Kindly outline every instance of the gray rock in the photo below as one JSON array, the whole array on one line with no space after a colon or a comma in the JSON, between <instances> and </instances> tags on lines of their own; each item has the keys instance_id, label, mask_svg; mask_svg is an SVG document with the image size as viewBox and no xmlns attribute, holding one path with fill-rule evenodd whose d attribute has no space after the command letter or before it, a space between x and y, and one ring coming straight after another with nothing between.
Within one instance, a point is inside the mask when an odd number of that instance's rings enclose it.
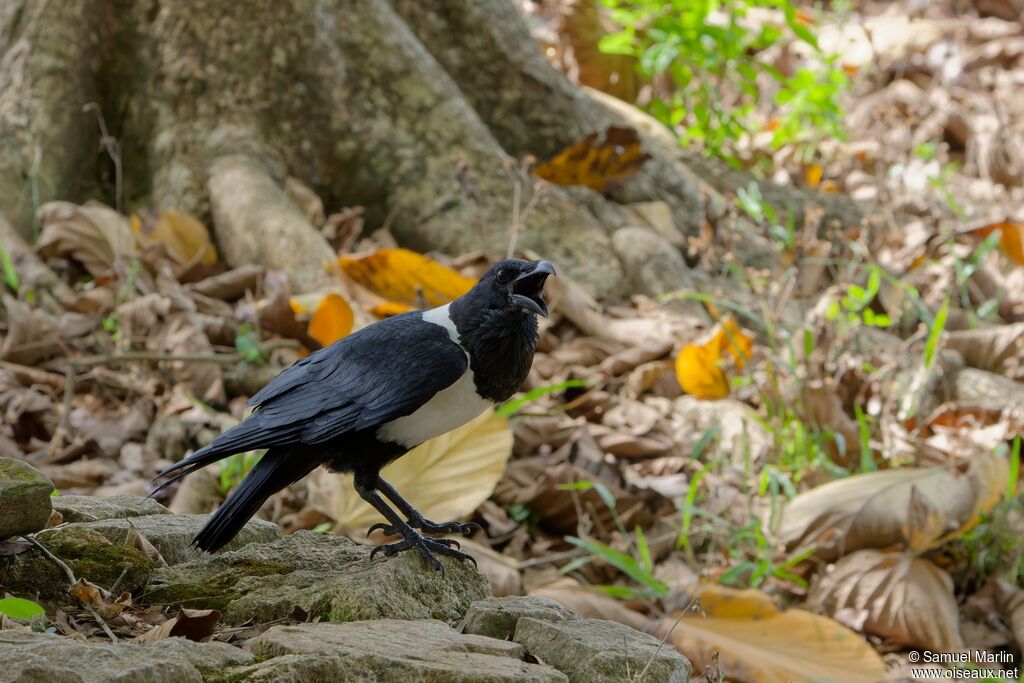
<instances>
[{"instance_id":1,"label":"gray rock","mask_svg":"<svg viewBox=\"0 0 1024 683\"><path fill-rule=\"evenodd\" d=\"M52 499L53 509L61 513L64 522L91 522L100 520L170 514L169 510L155 500L139 496L117 495L106 498L82 495L60 495Z\"/></svg>"},{"instance_id":2,"label":"gray rock","mask_svg":"<svg viewBox=\"0 0 1024 683\"><path fill-rule=\"evenodd\" d=\"M634 291L655 296L683 289L693 289L694 279L692 271L688 268L680 252L661 236L651 228L637 227L626 227L615 232L612 241Z\"/></svg>"},{"instance_id":3,"label":"gray rock","mask_svg":"<svg viewBox=\"0 0 1024 683\"><path fill-rule=\"evenodd\" d=\"M538 596L515 596L499 598L492 597L472 602L461 624L463 633L480 635L498 639L507 639L512 637L520 618L527 617L554 622L580 618L576 613L554 600Z\"/></svg>"},{"instance_id":4,"label":"gray rock","mask_svg":"<svg viewBox=\"0 0 1024 683\"><path fill-rule=\"evenodd\" d=\"M253 681L302 680L333 680L407 683L411 681L458 681L464 683L496 683L506 681L566 681L565 676L548 666L523 662L524 651L518 644L472 635L459 634L442 622L434 620L399 621L386 619L345 623L320 623L273 627L250 643L249 647L258 659L271 658L257 665L232 669L224 674L231 680Z\"/></svg>"},{"instance_id":5,"label":"gray rock","mask_svg":"<svg viewBox=\"0 0 1024 683\"><path fill-rule=\"evenodd\" d=\"M54 488L52 482L43 474L28 464L12 458L0 458L0 539L35 532L45 527L50 517L52 507L50 495Z\"/></svg>"},{"instance_id":6,"label":"gray rock","mask_svg":"<svg viewBox=\"0 0 1024 683\"><path fill-rule=\"evenodd\" d=\"M647 668L643 681L663 683L687 683L692 669L689 662L670 645L661 646L658 639L617 622L593 619L568 620L555 622L523 617L518 622L513 640L524 645L531 655L565 673L572 683L617 683L636 680L638 673Z\"/></svg>"},{"instance_id":7,"label":"gray rock","mask_svg":"<svg viewBox=\"0 0 1024 683\"><path fill-rule=\"evenodd\" d=\"M209 515L186 515L152 514L128 519L102 519L94 522L82 523L82 527L99 533L115 544L124 544L132 527L148 540L160 553L164 560L171 565L208 556L191 545L193 539L209 518ZM263 543L273 541L279 537L279 529L275 524L262 520L254 519L249 521L225 547L226 551L235 550L251 543Z\"/></svg>"},{"instance_id":8,"label":"gray rock","mask_svg":"<svg viewBox=\"0 0 1024 683\"><path fill-rule=\"evenodd\" d=\"M0 669L0 683L94 683L140 681L151 683L202 683L205 674L210 674L228 667L252 663L254 659L250 653L223 643L197 643L179 638L173 638L146 644L84 642L61 636L18 631L2 631L0 635L0 660L5 663Z\"/></svg>"},{"instance_id":9,"label":"gray rock","mask_svg":"<svg viewBox=\"0 0 1024 683\"><path fill-rule=\"evenodd\" d=\"M41 532L36 537L42 545L71 568L77 578L84 578L108 590L116 586L118 591L134 591L144 586L155 563L133 546L114 544L102 535L79 524L71 524ZM30 548L24 552L0 559L0 583L8 592L28 597L40 596L50 598L63 597L68 586L67 577L57 565L36 548Z\"/></svg>"},{"instance_id":10,"label":"gray rock","mask_svg":"<svg viewBox=\"0 0 1024 683\"><path fill-rule=\"evenodd\" d=\"M226 623L239 623L252 618L261 623L288 616L297 610L328 621L353 621L371 619L438 619L451 623L461 618L473 601L488 596L488 580L468 563L440 556L446 574L432 571L418 555L408 551L392 558L369 560L370 549L338 536L301 531L269 544L251 544L239 550L156 570L146 596L149 602L222 610Z\"/></svg>"}]
</instances>

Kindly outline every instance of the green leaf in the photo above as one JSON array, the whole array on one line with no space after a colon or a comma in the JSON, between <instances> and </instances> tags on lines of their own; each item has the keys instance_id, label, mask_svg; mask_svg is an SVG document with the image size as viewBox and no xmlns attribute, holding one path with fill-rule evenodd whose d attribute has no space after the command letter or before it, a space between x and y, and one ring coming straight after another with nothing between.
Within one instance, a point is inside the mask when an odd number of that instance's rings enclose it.
<instances>
[{"instance_id":1,"label":"green leaf","mask_svg":"<svg viewBox=\"0 0 1024 683\"><path fill-rule=\"evenodd\" d=\"M0 598L0 613L14 619L29 619L37 615L45 614L44 608L32 601L16 597Z\"/></svg>"},{"instance_id":2,"label":"green leaf","mask_svg":"<svg viewBox=\"0 0 1024 683\"><path fill-rule=\"evenodd\" d=\"M951 298L947 297L938 311L931 327L924 351L924 361L926 368L930 368L934 362L937 348L939 340L943 332L948 316Z\"/></svg>"},{"instance_id":3,"label":"green leaf","mask_svg":"<svg viewBox=\"0 0 1024 683\"><path fill-rule=\"evenodd\" d=\"M635 529L636 541L641 567L648 572L653 572L654 567L651 554L650 549L642 529L638 524Z\"/></svg>"},{"instance_id":4,"label":"green leaf","mask_svg":"<svg viewBox=\"0 0 1024 683\"><path fill-rule=\"evenodd\" d=\"M496 414L503 417L511 417L521 410L524 406L539 399L543 396L570 388L585 388L590 385L584 380L568 380L563 382L554 384L537 387L516 398L511 399L500 405L495 410Z\"/></svg>"},{"instance_id":5,"label":"green leaf","mask_svg":"<svg viewBox=\"0 0 1024 683\"><path fill-rule=\"evenodd\" d=\"M568 536L564 539L572 544L585 549L604 560L621 571L635 581L649 587L660 596L666 595L668 590L667 585L653 577L650 572L645 571L634 558L605 544L595 540L583 539L573 536Z\"/></svg>"},{"instance_id":6,"label":"green leaf","mask_svg":"<svg viewBox=\"0 0 1024 683\"><path fill-rule=\"evenodd\" d=\"M8 252L2 243L0 243L0 266L2 266L4 282L13 293L17 294L20 289L20 280L15 269Z\"/></svg>"}]
</instances>

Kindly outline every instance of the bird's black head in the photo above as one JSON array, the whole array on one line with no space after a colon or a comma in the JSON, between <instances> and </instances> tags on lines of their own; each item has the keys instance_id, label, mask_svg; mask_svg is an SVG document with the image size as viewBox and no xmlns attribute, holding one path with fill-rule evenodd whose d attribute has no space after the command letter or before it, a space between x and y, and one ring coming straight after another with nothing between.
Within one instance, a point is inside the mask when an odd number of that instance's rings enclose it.
<instances>
[{"instance_id":1,"label":"bird's black head","mask_svg":"<svg viewBox=\"0 0 1024 683\"><path fill-rule=\"evenodd\" d=\"M455 324L462 343L469 353L479 394L497 401L505 400L519 389L529 372L538 340L537 315L548 316L548 308L542 294L547 277L555 273L552 264L542 260L532 262L518 259L507 259L494 265L467 294L452 303L451 318Z\"/></svg>"},{"instance_id":2,"label":"bird's black head","mask_svg":"<svg viewBox=\"0 0 1024 683\"><path fill-rule=\"evenodd\" d=\"M553 265L547 261L541 260L532 262L519 259L506 259L494 265L479 281L471 294L478 305L504 310L510 313L532 313L547 317L548 313L547 305L543 297L543 290L547 277L555 273Z\"/></svg>"}]
</instances>

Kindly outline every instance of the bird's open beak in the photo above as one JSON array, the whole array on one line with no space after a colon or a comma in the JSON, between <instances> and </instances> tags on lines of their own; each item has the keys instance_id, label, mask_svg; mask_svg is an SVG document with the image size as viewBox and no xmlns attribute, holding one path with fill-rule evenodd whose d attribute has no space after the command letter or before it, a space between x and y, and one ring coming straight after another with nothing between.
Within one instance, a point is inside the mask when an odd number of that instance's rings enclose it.
<instances>
[{"instance_id":1,"label":"bird's open beak","mask_svg":"<svg viewBox=\"0 0 1024 683\"><path fill-rule=\"evenodd\" d=\"M548 317L548 310L547 305L542 296L545 282L548 276L555 274L554 266L549 262L543 260L536 262L533 269L520 275L513 283L511 301L513 305L544 317Z\"/></svg>"}]
</instances>

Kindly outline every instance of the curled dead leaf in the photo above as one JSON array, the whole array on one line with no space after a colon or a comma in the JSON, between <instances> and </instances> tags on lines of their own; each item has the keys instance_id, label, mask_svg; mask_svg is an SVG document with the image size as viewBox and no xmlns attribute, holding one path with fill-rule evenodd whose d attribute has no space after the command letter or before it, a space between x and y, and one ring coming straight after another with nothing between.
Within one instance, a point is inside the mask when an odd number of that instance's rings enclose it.
<instances>
[{"instance_id":1,"label":"curled dead leaf","mask_svg":"<svg viewBox=\"0 0 1024 683\"><path fill-rule=\"evenodd\" d=\"M815 555L828 561L860 549L908 545L906 535L918 550L940 543L946 537L974 525L983 513L995 506L1004 494L1008 467L1005 457L990 452L975 458L966 474L961 475L942 468L907 468L865 473L830 482L803 493L788 502L784 510L779 533L788 548L815 546Z\"/></svg>"},{"instance_id":2,"label":"curled dead leaf","mask_svg":"<svg viewBox=\"0 0 1024 683\"><path fill-rule=\"evenodd\" d=\"M308 317L307 334L322 346L327 346L349 334L353 328L355 320L353 310L345 298L335 292L326 292L290 298L291 309L300 319L305 317L309 311L314 311Z\"/></svg>"},{"instance_id":3,"label":"curled dead leaf","mask_svg":"<svg viewBox=\"0 0 1024 683\"><path fill-rule=\"evenodd\" d=\"M841 559L811 587L808 605L859 631L882 637L893 643L940 652L958 651L965 646L960 634L958 608L951 577L928 560L913 556L869 550L860 550Z\"/></svg>"},{"instance_id":4,"label":"curled dead leaf","mask_svg":"<svg viewBox=\"0 0 1024 683\"><path fill-rule=\"evenodd\" d=\"M200 643L213 635L215 628L221 617L221 612L211 609L194 609L182 608L175 616L153 629L135 638L132 642L143 643L152 642L172 637L180 637Z\"/></svg>"},{"instance_id":5,"label":"curled dead leaf","mask_svg":"<svg viewBox=\"0 0 1024 683\"><path fill-rule=\"evenodd\" d=\"M104 276L112 270L116 261L135 252L135 242L126 219L112 209L96 202L88 202L81 206L61 201L45 203L39 209L39 218L42 224L42 232L36 249L45 255L70 257L82 264L89 273L95 277Z\"/></svg>"}]
</instances>

